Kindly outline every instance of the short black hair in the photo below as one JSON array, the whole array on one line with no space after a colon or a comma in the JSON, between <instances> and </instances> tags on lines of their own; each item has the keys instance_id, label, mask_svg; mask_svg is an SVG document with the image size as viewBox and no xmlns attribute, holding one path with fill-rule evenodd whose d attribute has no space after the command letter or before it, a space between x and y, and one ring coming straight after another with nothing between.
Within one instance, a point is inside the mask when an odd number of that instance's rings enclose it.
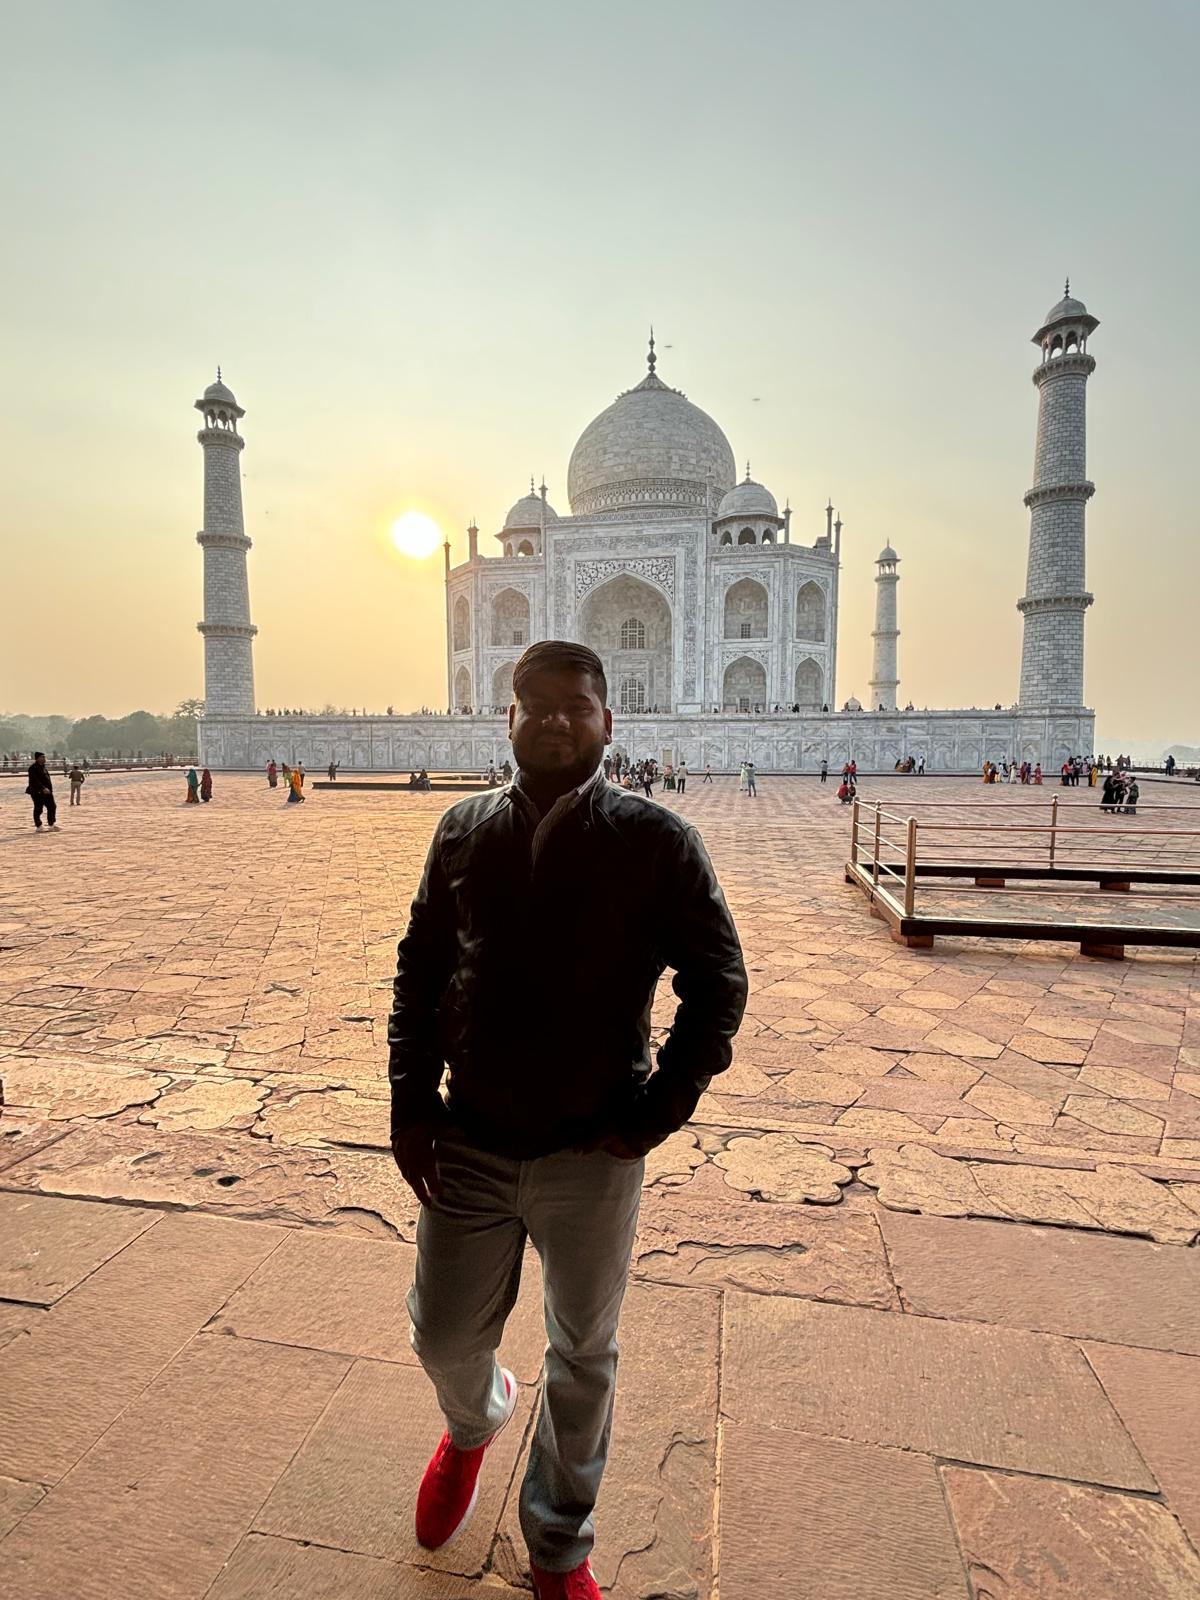
<instances>
[{"instance_id":1,"label":"short black hair","mask_svg":"<svg viewBox=\"0 0 1200 1600\"><path fill-rule=\"evenodd\" d=\"M513 670L513 695L518 698L531 675L542 670L587 672L593 678L603 705L608 705L608 687L604 667L598 655L588 647L573 641L545 640L530 645L522 654Z\"/></svg>"},{"instance_id":2,"label":"short black hair","mask_svg":"<svg viewBox=\"0 0 1200 1600\"><path fill-rule=\"evenodd\" d=\"M41 751L34 751L34 760L45 759L45 753Z\"/></svg>"}]
</instances>

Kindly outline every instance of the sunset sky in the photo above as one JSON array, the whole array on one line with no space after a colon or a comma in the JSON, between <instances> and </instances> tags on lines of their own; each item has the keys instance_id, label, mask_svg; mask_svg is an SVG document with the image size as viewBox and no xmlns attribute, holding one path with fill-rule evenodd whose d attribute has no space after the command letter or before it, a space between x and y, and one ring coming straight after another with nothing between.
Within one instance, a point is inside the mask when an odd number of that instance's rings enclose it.
<instances>
[{"instance_id":1,"label":"sunset sky","mask_svg":"<svg viewBox=\"0 0 1200 1600\"><path fill-rule=\"evenodd\" d=\"M1088 695L1104 735L1200 742L1196 431L1199 119L1195 86L1200 14L1191 0L806 4L806 0L614 0L600 8L534 0L430 6L249 0L236 7L57 1L8 12L0 88L4 209L0 711L120 714L201 694L201 458L192 403L220 365L245 411L244 489L259 705L445 705L442 560L401 557L387 531L406 509L432 514L462 560L473 514L485 549L534 473L563 514L569 451L588 420L643 376L647 323L655 322L661 376L714 416L754 475L794 507L793 538L815 538L830 494L844 517L839 697L868 692L874 557L887 540L900 552L900 703L986 706L1015 699L1036 407L1032 335L1065 279L1099 319L1090 389Z\"/></svg>"}]
</instances>

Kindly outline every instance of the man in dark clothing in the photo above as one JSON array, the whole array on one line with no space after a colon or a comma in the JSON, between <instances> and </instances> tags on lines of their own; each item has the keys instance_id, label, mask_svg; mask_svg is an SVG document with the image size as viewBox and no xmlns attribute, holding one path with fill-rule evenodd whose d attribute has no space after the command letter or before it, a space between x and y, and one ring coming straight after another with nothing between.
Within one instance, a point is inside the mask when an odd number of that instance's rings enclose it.
<instances>
[{"instance_id":1,"label":"man in dark clothing","mask_svg":"<svg viewBox=\"0 0 1200 1600\"><path fill-rule=\"evenodd\" d=\"M420 1203L415 1283L409 1297L413 1347L435 1386L447 1429L424 1475L415 1511L417 1539L431 1549L448 1542L469 1517L485 1450L516 1407L516 1382L496 1364L495 1351L518 1290L524 1244L529 1238L542 1259L548 1341L542 1406L519 1501L537 1600L601 1600L590 1566L594 1508L608 1449L616 1375L616 1332L636 1223L646 1153L685 1123L712 1075L728 1066L748 986L736 931L699 835L677 814L603 781L602 757L612 731L600 658L581 645L546 640L527 649L514 670L510 733L519 772L511 787L472 797L448 809L437 828L399 954L389 1031L393 1154ZM654 1070L650 1049L650 1008L657 980L668 966L680 1004ZM628 920L628 889L657 907L655 918ZM438 1093L444 1062L450 1069L444 1098Z\"/></svg>"},{"instance_id":2,"label":"man in dark clothing","mask_svg":"<svg viewBox=\"0 0 1200 1600\"><path fill-rule=\"evenodd\" d=\"M34 827L38 830L42 829L42 816L44 811L47 819L48 831L59 831L56 819L56 804L54 796L52 778L43 752L35 752L33 762L28 769L28 781L26 793L32 798Z\"/></svg>"}]
</instances>

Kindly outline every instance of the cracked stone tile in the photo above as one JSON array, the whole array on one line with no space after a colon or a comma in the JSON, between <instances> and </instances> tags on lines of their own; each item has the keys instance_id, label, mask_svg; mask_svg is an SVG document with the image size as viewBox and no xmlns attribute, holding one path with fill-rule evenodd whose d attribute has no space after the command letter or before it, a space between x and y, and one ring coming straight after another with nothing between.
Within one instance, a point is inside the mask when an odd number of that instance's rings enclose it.
<instances>
[{"instance_id":1,"label":"cracked stone tile","mask_svg":"<svg viewBox=\"0 0 1200 1600\"><path fill-rule=\"evenodd\" d=\"M969 1577L979 1600L994 1596L1009 1600L1074 1600L1103 1595L1108 1600L1179 1600L1183 1595L1200 1593L1200 1560L1168 1509L1151 1501L1079 1484L1013 1476L946 1466L941 1471Z\"/></svg>"},{"instance_id":2,"label":"cracked stone tile","mask_svg":"<svg viewBox=\"0 0 1200 1600\"><path fill-rule=\"evenodd\" d=\"M695 1134L683 1129L673 1134L661 1144L650 1151L646 1158L644 1187L648 1188L652 1186L671 1187L687 1184L696 1169L704 1164L706 1159Z\"/></svg>"},{"instance_id":3,"label":"cracked stone tile","mask_svg":"<svg viewBox=\"0 0 1200 1600\"><path fill-rule=\"evenodd\" d=\"M1141 1135L1157 1138L1161 1137L1163 1130L1163 1120L1120 1101L1097 1095L1072 1094L1067 1097L1063 1108L1066 1115L1078 1122L1107 1133Z\"/></svg>"},{"instance_id":4,"label":"cracked stone tile","mask_svg":"<svg viewBox=\"0 0 1200 1600\"><path fill-rule=\"evenodd\" d=\"M256 1132L280 1144L309 1146L346 1145L388 1150L390 1142L389 1107L385 1101L366 1098L350 1088L298 1092L283 1098L273 1095L260 1116Z\"/></svg>"},{"instance_id":5,"label":"cracked stone tile","mask_svg":"<svg viewBox=\"0 0 1200 1600\"><path fill-rule=\"evenodd\" d=\"M268 1093L267 1089L249 1079L209 1076L172 1083L151 1107L139 1115L138 1122L157 1126L167 1131L182 1130L246 1129L252 1125Z\"/></svg>"},{"instance_id":6,"label":"cracked stone tile","mask_svg":"<svg viewBox=\"0 0 1200 1600\"><path fill-rule=\"evenodd\" d=\"M758 1136L739 1136L731 1139L726 1149L714 1158L715 1164L723 1169L729 1186L770 1200L831 1204L841 1199L841 1186L851 1180L851 1170L834 1161L828 1147L805 1144L791 1134L776 1131Z\"/></svg>"},{"instance_id":7,"label":"cracked stone tile","mask_svg":"<svg viewBox=\"0 0 1200 1600\"><path fill-rule=\"evenodd\" d=\"M52 1060L17 1057L3 1063L4 1100L8 1107L38 1111L50 1120L67 1120L77 1117L105 1118L132 1107L151 1103L171 1081L169 1076L115 1063L98 1066L90 1057L56 1057Z\"/></svg>"},{"instance_id":8,"label":"cracked stone tile","mask_svg":"<svg viewBox=\"0 0 1200 1600\"><path fill-rule=\"evenodd\" d=\"M897 1110L877 1109L855 1105L838 1117L836 1126L865 1136L880 1137L890 1137L900 1140L906 1140L926 1134L943 1118L939 1115L919 1121Z\"/></svg>"},{"instance_id":9,"label":"cracked stone tile","mask_svg":"<svg viewBox=\"0 0 1200 1600\"><path fill-rule=\"evenodd\" d=\"M895 1151L872 1150L870 1164L858 1170L858 1180L878 1190L880 1202L891 1209L936 1215L995 1217L1144 1235L1163 1243L1190 1244L1200 1233L1195 1214L1163 1184L1116 1163L1098 1163L1094 1170L997 1161L989 1162L955 1160L916 1144Z\"/></svg>"}]
</instances>

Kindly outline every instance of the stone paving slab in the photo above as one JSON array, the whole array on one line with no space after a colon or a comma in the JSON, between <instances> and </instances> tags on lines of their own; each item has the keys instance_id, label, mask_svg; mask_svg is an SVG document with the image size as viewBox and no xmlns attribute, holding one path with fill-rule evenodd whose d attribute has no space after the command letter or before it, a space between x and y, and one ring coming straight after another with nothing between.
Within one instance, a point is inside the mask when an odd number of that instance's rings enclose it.
<instances>
[{"instance_id":1,"label":"stone paving slab","mask_svg":"<svg viewBox=\"0 0 1200 1600\"><path fill-rule=\"evenodd\" d=\"M893 1273L906 1307L922 1315L970 1320L1133 1346L1200 1354L1200 1253L1133 1239L987 1221L957 1221L885 1210L878 1217Z\"/></svg>"},{"instance_id":2,"label":"stone paving slab","mask_svg":"<svg viewBox=\"0 0 1200 1600\"><path fill-rule=\"evenodd\" d=\"M1078 1348L1052 1335L804 1301L730 1293L726 1298L722 1411L729 1420L908 1449L951 1459L1149 1491L1158 1488Z\"/></svg>"},{"instance_id":3,"label":"stone paving slab","mask_svg":"<svg viewBox=\"0 0 1200 1600\"><path fill-rule=\"evenodd\" d=\"M1169 1503L1187 1531L1196 1549L1200 1552L1200 1359L1187 1356L1090 1344L1084 1350L1139 1452L1162 1486Z\"/></svg>"},{"instance_id":4,"label":"stone paving slab","mask_svg":"<svg viewBox=\"0 0 1200 1600\"><path fill-rule=\"evenodd\" d=\"M1200 1593L1200 1559L1169 1510L1152 1501L1075 1484L949 1467L942 1474L976 1600L1167 1600L1182 1600Z\"/></svg>"},{"instance_id":5,"label":"stone paving slab","mask_svg":"<svg viewBox=\"0 0 1200 1600\"><path fill-rule=\"evenodd\" d=\"M0 1542L31 1509L39 1503L46 1491L41 1484L0 1476Z\"/></svg>"},{"instance_id":6,"label":"stone paving slab","mask_svg":"<svg viewBox=\"0 0 1200 1600\"><path fill-rule=\"evenodd\" d=\"M213 1332L414 1365L418 1364L409 1342L409 1320L405 1300L413 1275L415 1248L406 1244L389 1244L303 1229L289 1230L279 1247L229 1300L208 1326ZM521 1288L500 1347L499 1358L524 1384L540 1378L545 1340L540 1263L531 1249L524 1257Z\"/></svg>"},{"instance_id":7,"label":"stone paving slab","mask_svg":"<svg viewBox=\"0 0 1200 1600\"><path fill-rule=\"evenodd\" d=\"M444 1427L432 1388L423 1373L413 1367L359 1360L254 1519L254 1530L471 1577L483 1572L513 1469L526 1433L534 1396L522 1386L513 1419L489 1451L479 1483L479 1502L471 1522L460 1537L436 1552L422 1550L416 1543L412 1513L421 1476Z\"/></svg>"},{"instance_id":8,"label":"stone paving slab","mask_svg":"<svg viewBox=\"0 0 1200 1600\"><path fill-rule=\"evenodd\" d=\"M491 1578L477 1581L353 1553L253 1533L242 1540L205 1600L528 1600L529 1591L513 1589Z\"/></svg>"},{"instance_id":9,"label":"stone paving slab","mask_svg":"<svg viewBox=\"0 0 1200 1600\"><path fill-rule=\"evenodd\" d=\"M862 1600L865 1595L897 1600L972 1600L934 1462L916 1453L727 1422L721 1427L721 1501L720 1506L721 1600Z\"/></svg>"},{"instance_id":10,"label":"stone paving slab","mask_svg":"<svg viewBox=\"0 0 1200 1600\"><path fill-rule=\"evenodd\" d=\"M4 1351L4 1380L0 1388L0 1471L18 1478L49 1483L59 1479L139 1395L188 1340L280 1242L282 1230L271 1226L234 1224L211 1218L166 1216L50 1310L41 1314L29 1333Z\"/></svg>"},{"instance_id":11,"label":"stone paving slab","mask_svg":"<svg viewBox=\"0 0 1200 1600\"><path fill-rule=\"evenodd\" d=\"M159 1212L141 1208L83 1204L49 1197L0 1192L0 1299L50 1306L160 1219Z\"/></svg>"},{"instance_id":12,"label":"stone paving slab","mask_svg":"<svg viewBox=\"0 0 1200 1600\"><path fill-rule=\"evenodd\" d=\"M120 1594L155 1600L204 1595L248 1525L254 1510L332 1397L350 1363L327 1354L202 1337L191 1342L113 1424L103 1438L0 1544L0 1576L6 1591L27 1600L111 1600Z\"/></svg>"}]
</instances>

